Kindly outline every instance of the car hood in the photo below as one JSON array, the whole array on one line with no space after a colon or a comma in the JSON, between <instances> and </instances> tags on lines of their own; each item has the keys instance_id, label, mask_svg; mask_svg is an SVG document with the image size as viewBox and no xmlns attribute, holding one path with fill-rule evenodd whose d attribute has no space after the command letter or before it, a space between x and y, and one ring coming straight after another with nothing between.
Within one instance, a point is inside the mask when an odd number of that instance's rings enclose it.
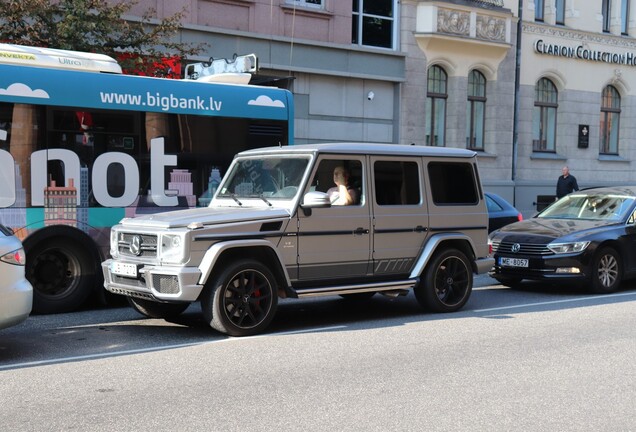
<instances>
[{"instance_id":1,"label":"car hood","mask_svg":"<svg viewBox=\"0 0 636 432\"><path fill-rule=\"evenodd\" d=\"M548 243L557 238L569 237L573 241L606 229L611 226L621 225L621 222L611 221L585 220L567 219L533 218L513 223L498 230L491 234L491 239L522 242L543 242Z\"/></svg>"},{"instance_id":2,"label":"car hood","mask_svg":"<svg viewBox=\"0 0 636 432\"><path fill-rule=\"evenodd\" d=\"M288 209L280 208L260 208L216 207L204 207L184 210L171 211L123 219L120 224L128 228L132 227L151 228L174 228L185 227L192 223L200 223L205 226L210 225L240 222L277 220L278 219L286 219L291 216Z\"/></svg>"}]
</instances>

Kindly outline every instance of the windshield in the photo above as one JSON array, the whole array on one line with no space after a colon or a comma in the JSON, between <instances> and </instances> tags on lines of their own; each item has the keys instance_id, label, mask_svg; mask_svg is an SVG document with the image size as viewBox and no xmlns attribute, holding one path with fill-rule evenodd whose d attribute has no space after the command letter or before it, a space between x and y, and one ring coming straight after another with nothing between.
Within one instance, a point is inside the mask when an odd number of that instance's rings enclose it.
<instances>
[{"instance_id":1,"label":"windshield","mask_svg":"<svg viewBox=\"0 0 636 432\"><path fill-rule=\"evenodd\" d=\"M620 221L625 218L634 201L634 197L624 195L612 194L578 194L574 193L566 196L549 207L536 217L543 218L582 219L597 220Z\"/></svg>"},{"instance_id":2,"label":"windshield","mask_svg":"<svg viewBox=\"0 0 636 432\"><path fill-rule=\"evenodd\" d=\"M230 197L235 199L248 198L261 198L290 200L294 198L299 188L309 161L309 157L266 157L243 159L236 162L223 185L218 197Z\"/></svg>"}]
</instances>

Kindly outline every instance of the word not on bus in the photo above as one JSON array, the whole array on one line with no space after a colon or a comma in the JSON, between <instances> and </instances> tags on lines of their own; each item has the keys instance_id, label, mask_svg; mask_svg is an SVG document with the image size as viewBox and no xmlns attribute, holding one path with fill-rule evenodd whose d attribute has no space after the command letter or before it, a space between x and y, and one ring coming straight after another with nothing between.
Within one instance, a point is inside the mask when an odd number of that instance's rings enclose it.
<instances>
[{"instance_id":1,"label":"word not on bus","mask_svg":"<svg viewBox=\"0 0 636 432\"><path fill-rule=\"evenodd\" d=\"M107 207L125 207L131 205L138 196L140 181L139 167L134 158L128 154L120 152L108 152L102 154L95 159L92 169L91 180L93 196L100 205ZM58 160L63 162L65 180L72 179L78 184L81 177L80 160L77 154L70 150L58 148L36 151L31 154L31 198L33 206L45 206L44 192L47 185L47 161L52 160ZM177 166L177 155L165 155L165 144L164 137L151 139L150 157L151 179L151 189L149 193L154 203L160 206L173 207L178 205L178 197L173 194L167 194L165 188L164 170L166 166ZM5 186L5 192L0 197L0 208L10 207L16 202L15 165L15 161L12 155L4 150L0 150L0 173L4 173L1 177ZM119 164L123 167L125 178L123 195L116 197L112 196L108 190L108 169L111 164ZM82 187L77 194L77 207L82 201Z\"/></svg>"}]
</instances>

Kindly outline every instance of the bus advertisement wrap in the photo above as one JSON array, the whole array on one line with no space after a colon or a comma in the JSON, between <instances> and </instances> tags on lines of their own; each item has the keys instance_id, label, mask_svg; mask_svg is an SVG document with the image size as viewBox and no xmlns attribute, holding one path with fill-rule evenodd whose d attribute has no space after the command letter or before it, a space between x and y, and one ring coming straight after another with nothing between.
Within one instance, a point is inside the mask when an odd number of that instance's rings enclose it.
<instances>
[{"instance_id":1,"label":"bus advertisement wrap","mask_svg":"<svg viewBox=\"0 0 636 432\"><path fill-rule=\"evenodd\" d=\"M236 153L253 148L293 144L293 99L290 91L273 87L168 79L83 71L52 67L50 62L38 62L38 53L32 64L5 64L0 56L0 179L4 186L0 191L0 223L12 229L23 242L27 255L26 275L34 288L34 311L40 314L75 310L93 293L103 290L96 270L109 253L110 227L123 218L169 210L207 206L213 197L219 174L223 174Z\"/></svg>"}]
</instances>

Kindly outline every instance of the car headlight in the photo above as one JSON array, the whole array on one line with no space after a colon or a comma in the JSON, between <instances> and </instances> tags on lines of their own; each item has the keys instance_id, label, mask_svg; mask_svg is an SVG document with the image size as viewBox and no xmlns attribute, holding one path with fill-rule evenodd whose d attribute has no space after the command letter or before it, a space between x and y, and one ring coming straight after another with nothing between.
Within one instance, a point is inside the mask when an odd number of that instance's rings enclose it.
<instances>
[{"instance_id":1,"label":"car headlight","mask_svg":"<svg viewBox=\"0 0 636 432\"><path fill-rule=\"evenodd\" d=\"M26 262L26 258L25 254L24 249L20 248L20 249L14 251L6 254L0 257L0 260L7 263L15 265L24 266Z\"/></svg>"},{"instance_id":2,"label":"car headlight","mask_svg":"<svg viewBox=\"0 0 636 432\"><path fill-rule=\"evenodd\" d=\"M161 236L161 245L158 258L163 262L174 263L179 263L183 262L185 249L184 244L184 239L182 234L165 234Z\"/></svg>"},{"instance_id":3,"label":"car headlight","mask_svg":"<svg viewBox=\"0 0 636 432\"><path fill-rule=\"evenodd\" d=\"M110 233L110 256L114 258L118 256L119 247L118 242L118 235L116 230L111 228Z\"/></svg>"},{"instance_id":4,"label":"car headlight","mask_svg":"<svg viewBox=\"0 0 636 432\"><path fill-rule=\"evenodd\" d=\"M548 249L552 251L552 252L556 254L575 253L580 252L586 249L590 242L588 241L584 241L582 242L555 243L551 243L547 245Z\"/></svg>"}]
</instances>

